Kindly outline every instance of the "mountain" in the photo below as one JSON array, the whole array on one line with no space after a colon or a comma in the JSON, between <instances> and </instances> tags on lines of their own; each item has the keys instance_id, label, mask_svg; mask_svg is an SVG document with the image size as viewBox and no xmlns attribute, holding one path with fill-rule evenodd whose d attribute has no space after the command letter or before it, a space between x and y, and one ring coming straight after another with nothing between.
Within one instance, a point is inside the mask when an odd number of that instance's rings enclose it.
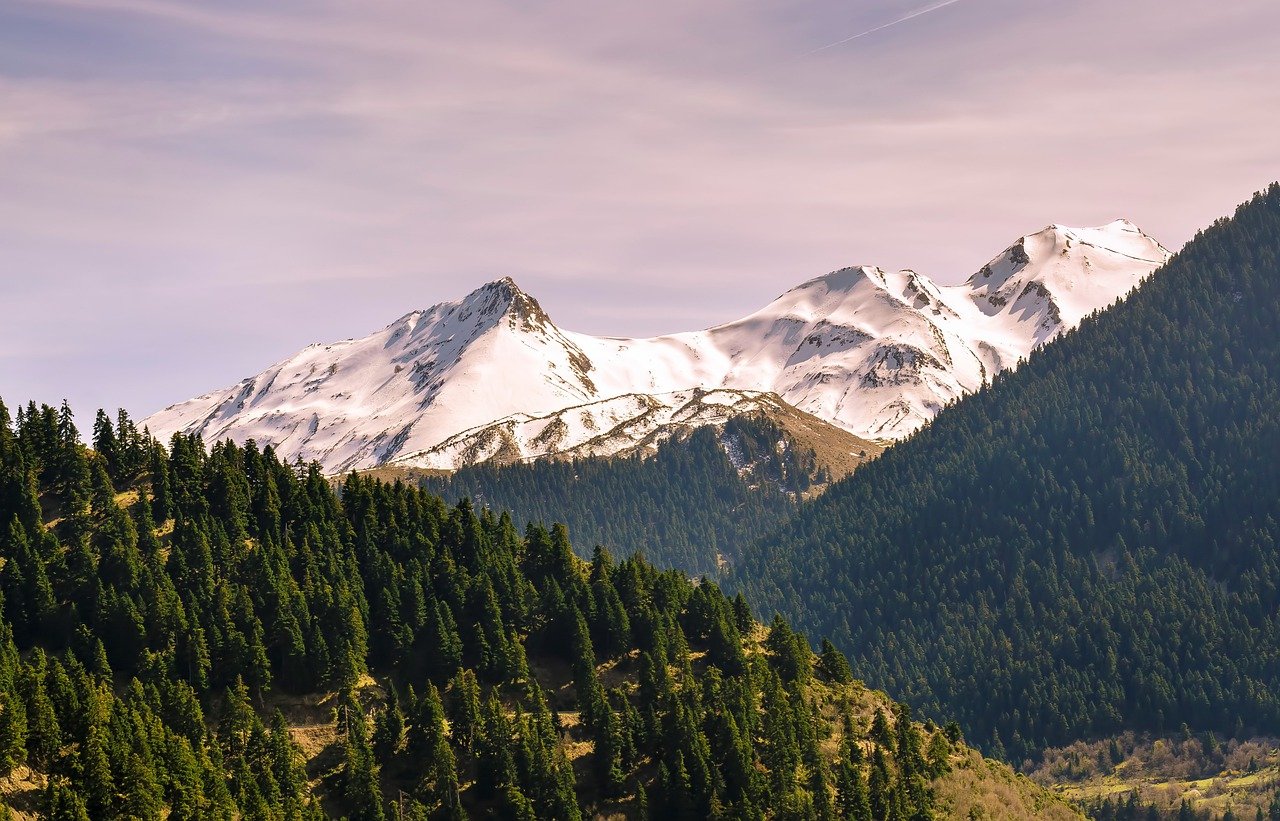
<instances>
[{"instance_id":1,"label":"mountain","mask_svg":"<svg viewBox=\"0 0 1280 821\"><path fill-rule=\"evenodd\" d=\"M813 431L806 423L814 418L781 404L776 415L738 414L718 426L707 425L658 444L653 454L582 458L571 461L547 459L503 465L487 462L433 475L404 468L382 468L369 472L381 478L410 480L453 503L469 498L478 505L511 512L518 520L565 523L573 543L583 546L603 545L618 556L640 552L657 566L678 569L691 576L716 577L737 560L742 549L796 510L797 500L821 491L833 478L847 474L854 465L880 452L874 445L829 447L842 436L853 441L852 435L826 425Z\"/></svg>"},{"instance_id":2,"label":"mountain","mask_svg":"<svg viewBox=\"0 0 1280 821\"><path fill-rule=\"evenodd\" d=\"M643 339L595 337L562 330L510 278L489 283L463 299L408 314L367 337L307 348L253 378L157 412L143 422L162 439L178 432L201 435L206 441L254 439L290 459L318 460L330 474L390 463L447 470L484 460L517 461L558 453L610 455L646 448L691 425L721 423L728 414L782 401L866 440L894 440L915 431L949 402L979 387L1088 315L1122 297L1169 257L1166 250L1127 221L1117 221L1099 228L1080 229L1052 226L1018 240L961 285L941 287L914 271L887 272L873 267L846 268L805 282L748 317L698 332Z\"/></svg>"},{"instance_id":3,"label":"mountain","mask_svg":"<svg viewBox=\"0 0 1280 821\"><path fill-rule=\"evenodd\" d=\"M581 819L796 818L1080 818L1071 805L967 747L957 727L914 720L910 709L866 688L829 643L818 654L780 618L766 626L753 620L746 602L635 557L618 562L599 549L588 564L574 556L563 528L518 530L510 518L443 501L416 488L351 475L338 493L313 465L303 473L256 447L173 437L169 452L127 420L97 417L93 451L81 445L70 413L28 405L14 421L0 407L0 817L109 820L173 818L378 821L437 818Z\"/></svg>"},{"instance_id":4,"label":"mountain","mask_svg":"<svg viewBox=\"0 0 1280 821\"><path fill-rule=\"evenodd\" d=\"M1024 366L938 415L927 429L856 471L744 554L730 581L764 612L781 612L812 635L830 635L875 686L887 687L921 709L957 717L969 736L1020 761L1042 748L1129 730L1162 734L1186 728L1222 738L1280 734L1280 413L1280 188L1278 183L1199 235L1132 297L1032 356Z\"/></svg>"},{"instance_id":5,"label":"mountain","mask_svg":"<svg viewBox=\"0 0 1280 821\"><path fill-rule=\"evenodd\" d=\"M694 430L705 426L722 427L731 419L750 416L778 420L788 441L793 430L809 434L842 457L841 461L851 467L882 448L876 445L790 406L775 394L740 390L696 388L662 394L629 394L562 409L546 415L517 414L459 433L430 448L395 458L395 466L450 470L486 463L502 465L527 462L544 457L570 459L653 455L659 445L672 439L681 440Z\"/></svg>"}]
</instances>

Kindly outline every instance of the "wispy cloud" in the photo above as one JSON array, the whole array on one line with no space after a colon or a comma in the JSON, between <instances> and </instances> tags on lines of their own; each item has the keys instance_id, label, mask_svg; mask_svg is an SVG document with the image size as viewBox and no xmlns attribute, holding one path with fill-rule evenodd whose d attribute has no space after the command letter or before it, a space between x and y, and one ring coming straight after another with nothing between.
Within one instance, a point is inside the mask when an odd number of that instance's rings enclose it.
<instances>
[{"instance_id":1,"label":"wispy cloud","mask_svg":"<svg viewBox=\"0 0 1280 821\"><path fill-rule=\"evenodd\" d=\"M932 5L917 10L887 22L808 51L802 56L810 56L834 48L838 47L898 25L957 3L962 0L943 0Z\"/></svg>"}]
</instances>

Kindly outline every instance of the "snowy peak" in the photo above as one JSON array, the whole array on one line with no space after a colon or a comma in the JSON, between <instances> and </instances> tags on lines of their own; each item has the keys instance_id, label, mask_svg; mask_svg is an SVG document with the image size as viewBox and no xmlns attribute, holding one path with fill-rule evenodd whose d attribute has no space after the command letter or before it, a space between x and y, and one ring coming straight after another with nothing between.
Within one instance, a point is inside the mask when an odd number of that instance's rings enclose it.
<instances>
[{"instance_id":1,"label":"snowy peak","mask_svg":"<svg viewBox=\"0 0 1280 821\"><path fill-rule=\"evenodd\" d=\"M512 278L504 277L485 284L458 301L441 303L428 309L415 311L400 318L387 328L401 327L411 333L428 332L436 325L443 323L456 329L469 326L479 334L504 324L513 330L529 332L542 332L555 326L535 299L519 288Z\"/></svg>"},{"instance_id":2,"label":"snowy peak","mask_svg":"<svg viewBox=\"0 0 1280 821\"><path fill-rule=\"evenodd\" d=\"M766 312L781 306L793 306L814 317L827 316L836 313L849 313L851 308L886 300L892 303L933 305L942 300L938 288L929 278L909 270L889 272L874 266L858 266L838 270L808 281L785 293L767 307Z\"/></svg>"},{"instance_id":3,"label":"snowy peak","mask_svg":"<svg viewBox=\"0 0 1280 821\"><path fill-rule=\"evenodd\" d=\"M820 300L827 297L839 297L850 293L859 288L884 286L884 272L877 267L863 265L839 269L809 280L789 290L777 299L784 300L789 296L796 297L806 296Z\"/></svg>"},{"instance_id":4,"label":"snowy peak","mask_svg":"<svg viewBox=\"0 0 1280 821\"><path fill-rule=\"evenodd\" d=\"M333 472L385 463L405 451L426 448L459 431L517 412L550 412L564 406L567 400L588 401L596 396L589 374L594 365L552 322L538 304L508 278L485 284L464 298L409 313L368 337L312 346L233 387L166 408L147 420L153 431L164 437L176 432L199 433L208 441L253 438L289 458L316 459Z\"/></svg>"},{"instance_id":5,"label":"snowy peak","mask_svg":"<svg viewBox=\"0 0 1280 821\"><path fill-rule=\"evenodd\" d=\"M1103 226L1088 228L1076 228L1053 224L1035 233L1023 236L969 278L967 284L972 288L977 289L1001 286L1010 275L1027 270L1034 276L1044 273L1047 266L1071 259L1092 259L1096 257L1109 257L1156 265L1163 264L1172 254L1127 219L1117 219ZM1088 278L1095 273L1089 265L1071 269L1072 273Z\"/></svg>"},{"instance_id":6,"label":"snowy peak","mask_svg":"<svg viewBox=\"0 0 1280 821\"><path fill-rule=\"evenodd\" d=\"M651 443L699 424L722 424L727 417L777 400L866 440L896 440L918 429L948 403L979 387L1088 315L1124 296L1169 257L1169 252L1126 220L1094 228L1054 226L1021 237L960 285L942 286L915 270L887 271L871 266L846 267L804 282L747 317L702 331L645 339L597 337L562 330L510 277L487 283L459 300L409 313L367 337L311 347L236 385L167 408L145 420L156 436L196 432L208 440L253 438L290 459L319 460L329 473L393 462L434 467L560 455L648 452Z\"/></svg>"},{"instance_id":7,"label":"snowy peak","mask_svg":"<svg viewBox=\"0 0 1280 821\"><path fill-rule=\"evenodd\" d=\"M512 278L504 277L476 289L459 303L458 314L459 321L465 321L474 315L479 322L506 320L514 331L539 332L554 326L551 320L535 299L520 289Z\"/></svg>"},{"instance_id":8,"label":"snowy peak","mask_svg":"<svg viewBox=\"0 0 1280 821\"><path fill-rule=\"evenodd\" d=\"M1170 252L1127 220L1119 219L1098 228L1073 228L1055 224L1021 238L968 279L971 302L987 316L1007 315L1033 329L1037 345L1069 326L1075 326L1084 316L1126 294L1141 278L1169 259Z\"/></svg>"}]
</instances>

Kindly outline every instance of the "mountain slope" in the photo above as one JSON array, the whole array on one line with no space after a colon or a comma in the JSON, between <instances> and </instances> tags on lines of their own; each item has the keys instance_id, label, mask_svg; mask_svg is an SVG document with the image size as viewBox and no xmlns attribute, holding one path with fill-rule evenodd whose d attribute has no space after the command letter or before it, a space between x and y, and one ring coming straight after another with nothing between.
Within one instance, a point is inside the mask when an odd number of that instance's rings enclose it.
<instances>
[{"instance_id":1,"label":"mountain slope","mask_svg":"<svg viewBox=\"0 0 1280 821\"><path fill-rule=\"evenodd\" d=\"M1280 334L1280 189L1278 184L1200 235L1132 298L1032 357L1022 368L939 415L931 427L862 468L745 555L733 580L765 612L781 611L813 634L831 634L875 684L899 692L915 705L958 717L972 737L1014 755L1129 728L1160 733L1181 726L1233 736L1280 733L1280 462Z\"/></svg>"},{"instance_id":2,"label":"mountain slope","mask_svg":"<svg viewBox=\"0 0 1280 821\"><path fill-rule=\"evenodd\" d=\"M81 446L70 414L28 405L15 425L0 405L0 743L0 815L102 821L166 818L386 821L396 819L773 818L887 817L1080 818L1067 803L966 747L955 728L913 721L909 710L855 681L844 657L828 646L818 655L779 618L768 627L752 621L746 602L635 557L619 562L598 550L589 564L574 557L563 528L517 531L510 518L444 502L415 488L349 476L339 495L314 467L302 474L257 448L220 443L207 453L193 438L175 437L168 453L124 418L95 424L94 452Z\"/></svg>"},{"instance_id":3,"label":"mountain slope","mask_svg":"<svg viewBox=\"0 0 1280 821\"><path fill-rule=\"evenodd\" d=\"M974 389L1097 309L1123 296L1166 259L1168 251L1124 220L1099 228L1077 229L1053 226L1022 238L961 285L942 288L910 270L892 273L869 267L843 269L804 283L749 317L706 330L647 339L593 337L562 330L508 278L490 283L459 301L411 313L365 338L309 348L240 384L165 409L143 421L162 439L176 432L201 435L206 441L254 439L290 459L318 460L331 473L396 461L420 467L454 468L488 454L511 462L558 451L546 444L568 430L568 451L594 438L587 433L618 429L618 435L587 448L593 454L628 452L656 435L649 421L681 414L692 390L740 392L734 402L765 392L865 439L896 439L917 429L947 403Z\"/></svg>"},{"instance_id":4,"label":"mountain slope","mask_svg":"<svg viewBox=\"0 0 1280 821\"><path fill-rule=\"evenodd\" d=\"M786 404L776 394L723 389L707 391L698 388L664 394L629 394L566 408L541 416L521 413L461 432L428 449L400 456L392 464L403 467L443 470L458 469L483 463L498 465L532 461L540 458L569 459L652 455L664 441L684 438L695 429L708 426L721 428L731 419L755 415L784 422L784 431L789 437L792 431L821 441L827 451L839 451L842 463L850 466L879 451L880 447Z\"/></svg>"},{"instance_id":5,"label":"mountain slope","mask_svg":"<svg viewBox=\"0 0 1280 821\"><path fill-rule=\"evenodd\" d=\"M732 417L720 428L705 426L659 444L651 457L629 456L539 461L506 465L486 462L441 475L422 476L415 470L384 468L373 471L382 478L399 474L453 503L469 497L477 505L509 511L519 520L564 523L574 543L584 547L602 545L619 556L640 552L657 566L677 569L691 576L715 577L736 560L742 548L795 510L797 499L823 488L832 476L846 475L853 465L877 454L880 449L839 430L839 434L857 445L820 452L814 446L825 446L835 439L829 430L820 430L815 442L804 424L813 418L786 406L788 412L771 415L742 414Z\"/></svg>"}]
</instances>

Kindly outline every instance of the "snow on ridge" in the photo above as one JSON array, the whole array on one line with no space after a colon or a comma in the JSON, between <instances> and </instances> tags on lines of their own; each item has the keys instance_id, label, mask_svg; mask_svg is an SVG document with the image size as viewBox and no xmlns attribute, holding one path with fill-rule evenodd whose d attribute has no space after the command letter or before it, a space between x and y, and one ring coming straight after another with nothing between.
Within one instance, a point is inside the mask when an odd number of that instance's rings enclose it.
<instances>
[{"instance_id":1,"label":"snow on ridge","mask_svg":"<svg viewBox=\"0 0 1280 821\"><path fill-rule=\"evenodd\" d=\"M627 394L570 407L540 416L518 413L459 433L430 448L400 456L391 463L398 466L450 470L489 461L503 463L531 461L545 457L573 458L655 453L657 446L671 437L705 425L723 425L734 415L771 411L784 405L774 393L720 389L709 391L695 389L656 394Z\"/></svg>"},{"instance_id":2,"label":"snow on ridge","mask_svg":"<svg viewBox=\"0 0 1280 821\"><path fill-rule=\"evenodd\" d=\"M489 459L514 460L561 453L610 455L641 450L681 425L714 424L769 394L866 439L896 439L912 433L951 400L973 390L1093 312L1124 296L1169 257L1169 252L1126 220L1080 229L1054 225L1020 238L960 285L941 286L917 272L856 265L805 281L751 315L704 330L644 339L598 337L562 330L509 276L481 286L462 299L411 312L364 338L308 346L255 377L167 408L144 420L159 438L176 432L200 433L206 441L255 439L289 459L319 460L329 473L393 462L447 468Z\"/></svg>"}]
</instances>

